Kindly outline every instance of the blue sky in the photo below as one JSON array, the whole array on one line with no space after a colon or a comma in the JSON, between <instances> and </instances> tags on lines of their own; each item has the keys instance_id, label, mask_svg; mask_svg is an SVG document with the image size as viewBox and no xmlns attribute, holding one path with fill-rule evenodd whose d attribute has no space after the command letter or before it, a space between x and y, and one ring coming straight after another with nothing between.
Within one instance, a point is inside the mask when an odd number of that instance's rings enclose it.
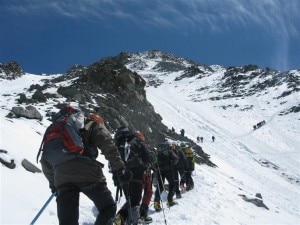
<instances>
[{"instance_id":1,"label":"blue sky","mask_svg":"<svg viewBox=\"0 0 300 225\"><path fill-rule=\"evenodd\" d=\"M63 73L73 65L78 64L87 66L107 56L115 56L122 52L138 52L155 49L165 51L207 65L216 64L227 66L241 66L254 63L260 67L268 67L282 71L294 69L300 69L300 1L296 0L61 0L57 1L35 0L0 0L0 63L6 63L13 60L19 63L26 72L37 73Z\"/></svg>"}]
</instances>

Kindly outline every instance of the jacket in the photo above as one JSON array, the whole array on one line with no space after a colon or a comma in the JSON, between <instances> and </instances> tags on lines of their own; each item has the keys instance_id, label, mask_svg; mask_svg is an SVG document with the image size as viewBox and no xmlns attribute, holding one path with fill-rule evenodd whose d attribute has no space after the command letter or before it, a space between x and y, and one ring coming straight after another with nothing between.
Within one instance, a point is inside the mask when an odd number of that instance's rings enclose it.
<instances>
[{"instance_id":1,"label":"jacket","mask_svg":"<svg viewBox=\"0 0 300 225\"><path fill-rule=\"evenodd\" d=\"M169 149L168 150L160 151L158 151L157 156L157 165L161 171L173 169L172 168L177 165L178 161L179 160L177 155L175 154L173 150Z\"/></svg>"}]
</instances>

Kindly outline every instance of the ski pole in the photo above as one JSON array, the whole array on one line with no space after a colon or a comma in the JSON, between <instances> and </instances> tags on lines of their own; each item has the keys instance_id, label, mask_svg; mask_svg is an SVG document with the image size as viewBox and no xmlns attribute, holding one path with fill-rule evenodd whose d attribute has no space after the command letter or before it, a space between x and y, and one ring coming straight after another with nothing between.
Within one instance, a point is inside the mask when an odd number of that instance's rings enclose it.
<instances>
[{"instance_id":1,"label":"ski pole","mask_svg":"<svg viewBox=\"0 0 300 225\"><path fill-rule=\"evenodd\" d=\"M116 190L115 202L117 203L119 198L119 194L120 188L118 184Z\"/></svg>"},{"instance_id":2,"label":"ski pole","mask_svg":"<svg viewBox=\"0 0 300 225\"><path fill-rule=\"evenodd\" d=\"M124 190L123 190L125 195L128 206L130 221L130 225L133 225L134 221L133 220L133 214L132 210L131 201L130 189L129 181L124 184L122 185L125 186ZM131 152L130 145L126 140L125 145L124 152L125 160L124 160L126 165L128 160L128 159Z\"/></svg>"},{"instance_id":3,"label":"ski pole","mask_svg":"<svg viewBox=\"0 0 300 225\"><path fill-rule=\"evenodd\" d=\"M124 188L124 192L126 197L126 202L127 200L129 214L130 220L130 225L133 225L133 214L132 210L131 201L130 189L129 182L125 182L127 183L123 184Z\"/></svg>"},{"instance_id":4,"label":"ski pole","mask_svg":"<svg viewBox=\"0 0 300 225\"><path fill-rule=\"evenodd\" d=\"M163 204L161 197L160 197L160 200L162 208L164 219L165 224L167 225L167 222L164 209ZM159 183L159 179L158 178L156 179L157 185L157 189L159 193L159 197L160 195L161 196L161 192ZM160 172L159 166L157 166L159 175L160 175L161 180L163 189L164 189L164 185ZM156 175L157 177L157 172Z\"/></svg>"},{"instance_id":5,"label":"ski pole","mask_svg":"<svg viewBox=\"0 0 300 225\"><path fill-rule=\"evenodd\" d=\"M56 196L57 193L56 192L52 193L52 194L40 210L30 224L31 225L33 225L40 216L45 209L51 201L54 196Z\"/></svg>"}]
</instances>

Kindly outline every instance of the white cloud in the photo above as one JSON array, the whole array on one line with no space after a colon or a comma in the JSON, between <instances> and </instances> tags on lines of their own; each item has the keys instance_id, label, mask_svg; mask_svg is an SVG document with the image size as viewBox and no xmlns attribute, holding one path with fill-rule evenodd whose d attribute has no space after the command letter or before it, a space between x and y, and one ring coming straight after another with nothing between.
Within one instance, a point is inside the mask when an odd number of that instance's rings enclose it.
<instances>
[{"instance_id":1,"label":"white cloud","mask_svg":"<svg viewBox=\"0 0 300 225\"><path fill-rule=\"evenodd\" d=\"M38 2L31 0L25 2L15 1L10 1L6 3L0 12L9 11L18 14L26 14L43 15L55 14L65 17L82 18L91 20L96 18L109 21L115 19L128 20L142 27L149 25L166 29L178 29L184 32L191 31L196 31L214 32L227 31L233 27L246 30L250 26L256 26L272 34L279 34L288 37L292 36L295 37L300 36L300 16L297 10L300 8L300 2L297 0L291 0L287 1L281 0L263 0L257 1L235 0L161 0L144 1L136 0L84 0L86 1L78 0L71 1L63 0L54 2L48 1L42 1Z\"/></svg>"}]
</instances>

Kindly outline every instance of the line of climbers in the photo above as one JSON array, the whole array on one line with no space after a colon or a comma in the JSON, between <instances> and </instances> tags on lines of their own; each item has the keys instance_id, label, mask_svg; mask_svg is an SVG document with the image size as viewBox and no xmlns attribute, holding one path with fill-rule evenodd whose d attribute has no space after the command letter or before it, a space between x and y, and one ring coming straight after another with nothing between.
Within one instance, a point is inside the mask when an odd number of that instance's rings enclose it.
<instances>
[{"instance_id":1,"label":"line of climbers","mask_svg":"<svg viewBox=\"0 0 300 225\"><path fill-rule=\"evenodd\" d=\"M115 136L115 141L125 165L133 174L132 178L125 185L119 183L114 179L117 186L117 190L123 190L127 201L116 214L115 224L118 225L144 223L152 223L152 218L148 216L148 211L153 193L153 186L157 187L154 194L154 209L159 213L162 209L161 205L162 201L160 197L162 192L165 191L165 180L168 181L167 207L171 207L177 204L173 199L175 194L177 199L181 198L181 193L193 189L194 183L192 176L195 162L193 152L190 146L184 143L178 145L174 142L166 141L158 145L157 148L150 149L145 141L145 137L141 131L134 131L125 126L117 129Z\"/></svg>"},{"instance_id":2,"label":"line of climbers","mask_svg":"<svg viewBox=\"0 0 300 225\"><path fill-rule=\"evenodd\" d=\"M93 201L99 213L96 218L95 225L135 225L141 223L151 223L153 219L147 215L153 192L153 186L156 187L154 198L154 209L159 212L162 208L160 195L165 189L165 180L168 180L168 187L167 206L170 207L178 203L173 200L174 194L178 200L182 192L191 190L195 185L191 175L194 168L194 157L192 149L186 143L178 144L169 141L159 144L156 148L150 149L146 143L142 131L134 131L126 126L119 127L114 136L114 141L102 118L96 114L89 114L86 118L79 109L67 105L53 117L52 123L46 130L38 153L37 161L41 153L40 160L43 172L48 180L51 191L56 194L57 214L60 225L78 225L79 213L79 199L80 191ZM115 201L107 185L102 169L104 165L97 160L99 148L109 164L110 170L113 175L113 180L117 191ZM117 211L118 195L124 193L126 200L125 204Z\"/></svg>"}]
</instances>

